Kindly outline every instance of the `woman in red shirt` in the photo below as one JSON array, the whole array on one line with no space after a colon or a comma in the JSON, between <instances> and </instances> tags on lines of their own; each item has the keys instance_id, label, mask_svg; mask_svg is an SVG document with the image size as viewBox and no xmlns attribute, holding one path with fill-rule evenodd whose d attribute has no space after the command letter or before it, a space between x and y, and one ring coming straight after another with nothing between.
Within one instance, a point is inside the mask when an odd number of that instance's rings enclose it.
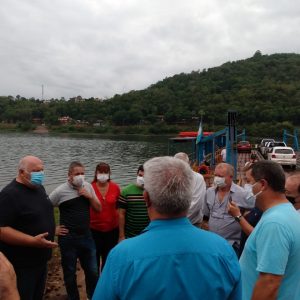
<instances>
[{"instance_id":1,"label":"woman in red shirt","mask_svg":"<svg viewBox=\"0 0 300 300\"><path fill-rule=\"evenodd\" d=\"M96 212L92 209L90 209L90 227L96 246L96 250L98 269L100 265L100 256L101 258L101 270L103 269L108 253L118 242L119 231L118 228L118 218L117 201L120 194L120 189L117 184L110 180L110 166L104 162L100 162L96 167L94 179L92 183L92 186L102 206L102 210L100 212Z\"/></svg>"}]
</instances>

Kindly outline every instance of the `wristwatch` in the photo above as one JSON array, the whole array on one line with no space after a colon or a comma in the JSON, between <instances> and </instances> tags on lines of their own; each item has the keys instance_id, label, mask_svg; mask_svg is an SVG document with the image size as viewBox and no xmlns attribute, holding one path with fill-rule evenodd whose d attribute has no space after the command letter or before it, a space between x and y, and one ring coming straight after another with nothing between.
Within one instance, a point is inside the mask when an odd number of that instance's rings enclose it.
<instances>
[{"instance_id":1,"label":"wristwatch","mask_svg":"<svg viewBox=\"0 0 300 300\"><path fill-rule=\"evenodd\" d=\"M240 221L243 216L241 214L239 215L234 217L234 218L237 222L241 222Z\"/></svg>"}]
</instances>

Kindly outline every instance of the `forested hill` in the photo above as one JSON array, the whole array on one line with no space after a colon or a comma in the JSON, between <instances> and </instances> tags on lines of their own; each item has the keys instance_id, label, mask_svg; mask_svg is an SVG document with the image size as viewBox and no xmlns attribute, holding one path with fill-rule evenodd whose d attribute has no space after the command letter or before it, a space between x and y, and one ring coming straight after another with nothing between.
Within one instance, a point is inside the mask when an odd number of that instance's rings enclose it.
<instances>
[{"instance_id":1,"label":"forested hill","mask_svg":"<svg viewBox=\"0 0 300 300\"><path fill-rule=\"evenodd\" d=\"M228 62L218 67L186 74L179 74L159 82L142 91L135 91L119 96L114 96L111 103L118 103L120 109L119 114L124 110L124 114L136 110L137 115L141 114L145 118L155 115L164 115L167 122L178 122L183 119L199 116L199 111L205 114L203 119L207 125L226 125L226 113L228 109L234 109L238 112L240 125L250 125L254 123L266 122L268 123L289 122L293 125L300 125L300 54L285 54L263 55L258 51L251 58L234 62Z\"/></svg>"},{"instance_id":2,"label":"forested hill","mask_svg":"<svg viewBox=\"0 0 300 300\"><path fill-rule=\"evenodd\" d=\"M195 125L199 122L195 119L202 113L205 129L212 130L223 127L226 123L228 109L235 109L238 113L238 122L240 127L245 127L249 134L256 135L260 133L262 129L278 133L282 128L291 129L300 125L300 54L284 54L262 55L258 50L252 58L233 62L228 62L218 67L195 71L188 74L183 73L167 78L152 85L146 89L138 91L131 91L122 95L118 95L106 100L101 100L93 98L83 100L80 96L67 100L63 99L53 99L45 102L34 98L26 99L20 96L14 97L10 96L0 97L0 121L13 123L26 122L34 118L39 118L48 125L58 124L58 117L68 116L75 120L82 120L92 124L100 120L104 126L119 125L139 125L157 127L162 126L162 123L169 125L174 124L184 124L196 130Z\"/></svg>"}]
</instances>

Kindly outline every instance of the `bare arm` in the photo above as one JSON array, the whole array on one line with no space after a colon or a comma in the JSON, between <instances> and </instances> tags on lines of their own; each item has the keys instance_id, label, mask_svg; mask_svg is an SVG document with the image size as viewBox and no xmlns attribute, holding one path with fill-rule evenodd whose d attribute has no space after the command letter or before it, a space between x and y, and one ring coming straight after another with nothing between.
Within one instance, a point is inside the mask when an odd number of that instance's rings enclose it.
<instances>
[{"instance_id":1,"label":"bare arm","mask_svg":"<svg viewBox=\"0 0 300 300\"><path fill-rule=\"evenodd\" d=\"M1 230L1 241L2 241L8 244L13 245L25 246L41 248L53 248L57 246L57 243L50 241L46 239L46 236L48 236L48 232L44 233L34 236L29 235L22 232L14 229L11 227L2 227Z\"/></svg>"},{"instance_id":2,"label":"bare arm","mask_svg":"<svg viewBox=\"0 0 300 300\"><path fill-rule=\"evenodd\" d=\"M80 188L78 192L79 192L79 195L83 196L89 200L91 206L96 212L100 212L102 208L100 202L96 196L89 192L83 187L84 188Z\"/></svg>"},{"instance_id":3,"label":"bare arm","mask_svg":"<svg viewBox=\"0 0 300 300\"><path fill-rule=\"evenodd\" d=\"M125 222L126 210L121 208L118 209L119 217L119 242L125 239Z\"/></svg>"},{"instance_id":4,"label":"bare arm","mask_svg":"<svg viewBox=\"0 0 300 300\"><path fill-rule=\"evenodd\" d=\"M250 235L254 228L251 224L250 225L244 217L243 216L240 220L239 225L240 223L241 228L244 232L246 235ZM232 202L228 202L228 212L231 216L236 217L241 215L241 212L239 208L236 204L237 203Z\"/></svg>"},{"instance_id":5,"label":"bare arm","mask_svg":"<svg viewBox=\"0 0 300 300\"><path fill-rule=\"evenodd\" d=\"M277 299L278 292L281 282L283 276L266 273L260 273L260 274L254 288L251 300L263 300L267 299L269 300L273 300Z\"/></svg>"},{"instance_id":6,"label":"bare arm","mask_svg":"<svg viewBox=\"0 0 300 300\"><path fill-rule=\"evenodd\" d=\"M208 220L203 220L200 225L200 227L201 229L209 231L209 224Z\"/></svg>"},{"instance_id":7,"label":"bare arm","mask_svg":"<svg viewBox=\"0 0 300 300\"><path fill-rule=\"evenodd\" d=\"M12 265L11 264L4 255L0 252L0 299L13 300L18 300L20 299L19 294L17 288L16 279L16 275Z\"/></svg>"},{"instance_id":8,"label":"bare arm","mask_svg":"<svg viewBox=\"0 0 300 300\"><path fill-rule=\"evenodd\" d=\"M254 229L254 227L248 223L248 222L243 216L240 220L239 225L240 223L241 228L246 235L249 236Z\"/></svg>"}]
</instances>

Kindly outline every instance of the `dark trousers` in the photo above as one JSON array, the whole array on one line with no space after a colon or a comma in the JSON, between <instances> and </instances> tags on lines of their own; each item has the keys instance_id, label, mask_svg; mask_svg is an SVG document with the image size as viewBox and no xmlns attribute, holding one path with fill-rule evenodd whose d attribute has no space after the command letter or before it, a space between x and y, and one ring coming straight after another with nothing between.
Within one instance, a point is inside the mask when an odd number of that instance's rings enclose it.
<instances>
[{"instance_id":1,"label":"dark trousers","mask_svg":"<svg viewBox=\"0 0 300 300\"><path fill-rule=\"evenodd\" d=\"M38 266L25 268L20 268L16 267L15 270L17 278L17 286L20 296L21 300L42 300L43 298L47 275L47 263Z\"/></svg>"},{"instance_id":2,"label":"dark trousers","mask_svg":"<svg viewBox=\"0 0 300 300\"><path fill-rule=\"evenodd\" d=\"M64 280L69 300L80 300L79 292L77 287L76 272L77 259L79 259L81 266L84 271L85 275L86 291L88 298L92 298L93 293L97 283L98 277L96 258L96 250L95 246L94 241L91 235L86 236L70 237L67 238L63 237L59 237L59 243L61 254L61 260L64 276Z\"/></svg>"},{"instance_id":3,"label":"dark trousers","mask_svg":"<svg viewBox=\"0 0 300 300\"><path fill-rule=\"evenodd\" d=\"M107 232L103 232L91 229L92 235L95 242L96 248L96 253L97 259L98 269L99 271L100 263L100 256L101 258L101 270L103 270L107 257L110 251L113 247L117 245L118 241L119 234L119 230L120 229L116 228L112 230Z\"/></svg>"}]
</instances>

